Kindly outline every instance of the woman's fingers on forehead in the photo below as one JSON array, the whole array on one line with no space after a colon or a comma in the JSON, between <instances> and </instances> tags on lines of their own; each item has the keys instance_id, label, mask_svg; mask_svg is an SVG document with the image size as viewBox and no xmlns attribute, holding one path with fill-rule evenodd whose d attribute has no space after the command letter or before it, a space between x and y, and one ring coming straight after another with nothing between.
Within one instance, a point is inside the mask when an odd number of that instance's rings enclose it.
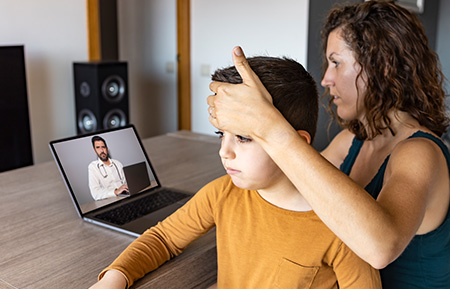
<instances>
[{"instance_id":1,"label":"woman's fingers on forehead","mask_svg":"<svg viewBox=\"0 0 450 289\"><path fill-rule=\"evenodd\" d=\"M210 106L214 106L215 96L216 95L209 95L207 98L207 104Z\"/></svg>"},{"instance_id":2,"label":"woman's fingers on forehead","mask_svg":"<svg viewBox=\"0 0 450 289\"><path fill-rule=\"evenodd\" d=\"M217 88L220 83L214 81L210 83L209 88L212 92L216 93L217 92Z\"/></svg>"},{"instance_id":3,"label":"woman's fingers on forehead","mask_svg":"<svg viewBox=\"0 0 450 289\"><path fill-rule=\"evenodd\" d=\"M212 117L213 116L209 115L209 121L215 128L220 129L219 126L217 119Z\"/></svg>"},{"instance_id":4,"label":"woman's fingers on forehead","mask_svg":"<svg viewBox=\"0 0 450 289\"><path fill-rule=\"evenodd\" d=\"M231 94L230 92L232 89L232 87L237 85L239 84L234 84L222 82L211 82L210 85L210 90L216 94L227 94L227 95Z\"/></svg>"}]
</instances>

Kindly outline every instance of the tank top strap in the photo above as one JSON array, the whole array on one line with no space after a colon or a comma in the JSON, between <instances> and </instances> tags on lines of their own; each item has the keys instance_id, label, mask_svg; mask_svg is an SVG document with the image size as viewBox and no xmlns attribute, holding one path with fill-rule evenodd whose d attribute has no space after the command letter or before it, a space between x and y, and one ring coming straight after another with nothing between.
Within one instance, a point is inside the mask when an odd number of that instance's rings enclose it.
<instances>
[{"instance_id":1,"label":"tank top strap","mask_svg":"<svg viewBox=\"0 0 450 289\"><path fill-rule=\"evenodd\" d=\"M359 140L355 137L349 150L348 154L341 165L340 170L346 174L349 175L356 159L364 142L364 141ZM382 187L384 176L385 171L390 155L385 159L385 160L374 177L365 188L366 192L367 191L376 199ZM448 148L441 139L429 133L421 131L417 131L407 139L421 137L426 138L431 140L439 146L445 157L450 171L450 154Z\"/></svg>"},{"instance_id":2,"label":"tank top strap","mask_svg":"<svg viewBox=\"0 0 450 289\"><path fill-rule=\"evenodd\" d=\"M352 143L350 147L347 155L344 160L340 166L340 170L346 174L347 175L349 175L356 159L358 155L363 144L363 141L360 140L355 137L354 136Z\"/></svg>"},{"instance_id":3,"label":"tank top strap","mask_svg":"<svg viewBox=\"0 0 450 289\"><path fill-rule=\"evenodd\" d=\"M450 170L450 153L448 148L443 141L439 138L429 133L421 131L417 131L417 132L410 136L409 138L421 137L426 138L431 140L439 146L445 157L449 168Z\"/></svg>"}]
</instances>

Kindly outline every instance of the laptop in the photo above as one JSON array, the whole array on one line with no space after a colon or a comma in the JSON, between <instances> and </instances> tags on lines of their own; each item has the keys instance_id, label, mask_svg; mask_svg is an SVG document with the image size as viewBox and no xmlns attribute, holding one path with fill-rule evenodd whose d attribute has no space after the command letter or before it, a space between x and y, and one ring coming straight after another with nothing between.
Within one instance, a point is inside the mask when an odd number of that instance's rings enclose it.
<instances>
[{"instance_id":1,"label":"laptop","mask_svg":"<svg viewBox=\"0 0 450 289\"><path fill-rule=\"evenodd\" d=\"M134 195L149 187L150 185L150 180L147 168L146 162L138 162L138 163L127 166L123 168L125 178L127 183L128 189L127 195Z\"/></svg>"},{"instance_id":2,"label":"laptop","mask_svg":"<svg viewBox=\"0 0 450 289\"><path fill-rule=\"evenodd\" d=\"M131 124L123 127L51 141L49 146L72 200L78 215L85 221L137 237L141 235L144 231L161 221L185 204L193 194L162 186L144 148L134 125ZM108 174L117 176L121 183L126 183L129 189L129 193L95 200L89 185L89 177L96 180L104 178L108 179ZM99 136L105 140L112 163L109 168L104 168L93 147L91 138L95 136ZM123 165L123 171L119 170Z\"/></svg>"}]
</instances>

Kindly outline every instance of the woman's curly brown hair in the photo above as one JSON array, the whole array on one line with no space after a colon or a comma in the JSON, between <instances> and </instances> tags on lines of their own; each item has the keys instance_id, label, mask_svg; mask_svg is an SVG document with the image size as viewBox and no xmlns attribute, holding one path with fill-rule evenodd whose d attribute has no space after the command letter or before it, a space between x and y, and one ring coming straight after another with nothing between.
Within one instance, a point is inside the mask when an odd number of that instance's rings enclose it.
<instances>
[{"instance_id":1,"label":"woman's curly brown hair","mask_svg":"<svg viewBox=\"0 0 450 289\"><path fill-rule=\"evenodd\" d=\"M329 13L321 33L322 37L324 56L326 51L328 35L337 28L341 29L341 36L354 53L356 61L362 68L357 78L361 77L362 73L366 74L366 91L363 97L367 125L363 125L359 120L342 121L332 109L332 98L329 102L329 109L342 126L346 127L361 139L371 139L388 129L394 134L388 114L392 109L407 112L421 124L440 136L445 132L449 124L449 120L446 114L445 95L443 87L444 77L437 54L429 48L427 38L423 27L416 15L390 1L371 1L353 5L333 8ZM325 58L323 69L325 73L327 63ZM325 94L329 94L328 88Z\"/></svg>"}]
</instances>

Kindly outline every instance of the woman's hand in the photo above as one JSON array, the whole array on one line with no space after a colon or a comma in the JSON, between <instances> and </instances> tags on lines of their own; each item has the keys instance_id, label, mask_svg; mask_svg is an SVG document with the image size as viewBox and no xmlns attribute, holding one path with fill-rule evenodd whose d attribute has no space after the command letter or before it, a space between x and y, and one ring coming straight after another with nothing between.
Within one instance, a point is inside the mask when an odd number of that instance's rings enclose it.
<instances>
[{"instance_id":1,"label":"woman's hand","mask_svg":"<svg viewBox=\"0 0 450 289\"><path fill-rule=\"evenodd\" d=\"M272 117L278 117L281 115L272 104L272 98L258 77L250 67L241 47L235 47L233 50L233 61L235 66L243 81L243 84L233 84L218 82L212 82L209 89L216 94L211 95L206 99L209 106L208 110L210 115L209 119L212 125L222 130L238 135L250 137L258 135L264 131L264 127L269 125L272 121Z\"/></svg>"}]
</instances>

